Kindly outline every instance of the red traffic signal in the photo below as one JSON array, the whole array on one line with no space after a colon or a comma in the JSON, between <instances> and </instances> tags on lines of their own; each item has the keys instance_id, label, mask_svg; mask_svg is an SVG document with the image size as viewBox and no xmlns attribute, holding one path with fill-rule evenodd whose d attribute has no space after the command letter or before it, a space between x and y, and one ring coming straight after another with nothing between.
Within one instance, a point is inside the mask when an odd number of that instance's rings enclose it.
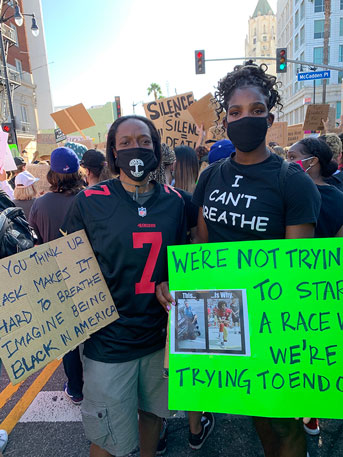
<instances>
[{"instance_id":1,"label":"red traffic signal","mask_svg":"<svg viewBox=\"0 0 343 457\"><path fill-rule=\"evenodd\" d=\"M120 98L119 96L115 96L116 111L117 117L117 118L121 117L121 107Z\"/></svg>"},{"instance_id":2,"label":"red traffic signal","mask_svg":"<svg viewBox=\"0 0 343 457\"><path fill-rule=\"evenodd\" d=\"M13 144L15 143L15 139L13 126L12 123L2 123L1 126L3 131L7 133L8 133L8 141L7 139L8 144Z\"/></svg>"},{"instance_id":3,"label":"red traffic signal","mask_svg":"<svg viewBox=\"0 0 343 457\"><path fill-rule=\"evenodd\" d=\"M205 51L203 50L196 50L195 53L195 70L196 74L205 74Z\"/></svg>"}]
</instances>

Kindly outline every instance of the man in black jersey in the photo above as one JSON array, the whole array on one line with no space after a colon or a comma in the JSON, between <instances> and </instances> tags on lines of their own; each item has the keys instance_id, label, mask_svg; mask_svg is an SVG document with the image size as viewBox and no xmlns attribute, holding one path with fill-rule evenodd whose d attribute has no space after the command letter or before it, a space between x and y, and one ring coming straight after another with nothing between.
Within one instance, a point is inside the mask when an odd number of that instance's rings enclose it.
<instances>
[{"instance_id":1,"label":"man in black jersey","mask_svg":"<svg viewBox=\"0 0 343 457\"><path fill-rule=\"evenodd\" d=\"M103 182L81 192L75 199L62 227L63 233L70 233L80 229L85 229L120 316L118 320L95 333L85 342L83 355L84 379L82 414L86 435L91 442L90 457L123 456L134 450L138 444L137 408L139 412L139 433L140 453L141 457L153 457L156 452L161 426L161 418L170 416L167 404L167 380L162 377L166 333L167 315L156 299L155 285L167 279L167 246L183 243L186 235L183 198L171 188L149 181L149 173L158 166L161 154L161 147L158 133L152 123L145 118L137 116L126 116L118 119L109 130L107 145L107 161L112 172L119 173L119 178Z\"/></svg>"}]
</instances>

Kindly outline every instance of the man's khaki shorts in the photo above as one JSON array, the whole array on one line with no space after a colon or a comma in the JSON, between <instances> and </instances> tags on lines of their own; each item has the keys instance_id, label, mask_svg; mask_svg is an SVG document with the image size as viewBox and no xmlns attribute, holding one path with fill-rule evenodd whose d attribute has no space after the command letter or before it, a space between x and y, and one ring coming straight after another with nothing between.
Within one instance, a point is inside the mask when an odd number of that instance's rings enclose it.
<instances>
[{"instance_id":1,"label":"man's khaki shorts","mask_svg":"<svg viewBox=\"0 0 343 457\"><path fill-rule=\"evenodd\" d=\"M115 456L124 456L131 452L137 447L139 442L138 431L138 418L137 413L138 409L154 414L160 417L170 417L174 412L168 410L168 380L162 377L164 357L164 349L132 361L120 363L105 363L92 360L84 356L83 361L84 382L83 391L83 400L81 410L86 437L93 443Z\"/></svg>"}]
</instances>

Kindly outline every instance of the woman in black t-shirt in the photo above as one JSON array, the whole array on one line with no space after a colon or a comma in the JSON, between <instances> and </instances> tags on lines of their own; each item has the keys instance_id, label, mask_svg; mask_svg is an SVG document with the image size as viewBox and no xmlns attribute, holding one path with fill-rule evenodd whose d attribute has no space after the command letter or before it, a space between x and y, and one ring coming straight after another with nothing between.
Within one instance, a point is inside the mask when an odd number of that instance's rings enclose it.
<instances>
[{"instance_id":1,"label":"woman in black t-shirt","mask_svg":"<svg viewBox=\"0 0 343 457\"><path fill-rule=\"evenodd\" d=\"M201 175L193 196L193 202L199 206L197 237L195 241L200 243L213 242L256 240L260 239L309 238L314 236L314 229L320 209L320 195L311 179L295 165L290 164L284 179L279 179L283 159L270 151L266 145L266 135L274 120L271 110L277 105L282 108L275 77L267 74L265 65L258 66L249 61L246 65L237 67L220 81L215 96L220 106L218 114L226 113L224 125L227 129L227 134L237 150L231 157L210 165ZM254 418L255 425L263 446L266 457L284 456L291 457L306 457L306 439L301 421L289 419ZM158 296L163 307L173 301L167 290L166 283L158 287Z\"/></svg>"},{"instance_id":2,"label":"woman in black t-shirt","mask_svg":"<svg viewBox=\"0 0 343 457\"><path fill-rule=\"evenodd\" d=\"M314 138L306 138L293 145L288 152L288 161L298 163L303 169L312 179L316 185L321 195L322 200L320 213L315 231L315 237L328 237L343 236L343 193L334 186L328 184L324 179L334 174L338 167L338 163L332 160L333 154L331 149L324 141Z\"/></svg>"}]
</instances>

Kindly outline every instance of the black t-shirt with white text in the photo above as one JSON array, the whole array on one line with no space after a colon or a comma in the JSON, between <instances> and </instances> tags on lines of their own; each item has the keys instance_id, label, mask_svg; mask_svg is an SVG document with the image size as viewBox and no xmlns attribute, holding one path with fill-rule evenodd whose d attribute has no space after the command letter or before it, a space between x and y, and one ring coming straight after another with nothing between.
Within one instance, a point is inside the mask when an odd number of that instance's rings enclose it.
<instances>
[{"instance_id":1,"label":"black t-shirt with white text","mask_svg":"<svg viewBox=\"0 0 343 457\"><path fill-rule=\"evenodd\" d=\"M153 195L142 205L133 200L116 178L93 186L79 193L75 198L62 226L63 232L71 233L81 229L85 230L118 311L120 318L94 333L84 344L84 353L88 358L107 363L125 362L142 357L165 347L167 315L155 296L155 285L167 279L167 246L185 243L186 229L184 210L184 202L180 195L168 186L155 183Z\"/></svg>"},{"instance_id":2,"label":"black t-shirt with white text","mask_svg":"<svg viewBox=\"0 0 343 457\"><path fill-rule=\"evenodd\" d=\"M249 165L239 164L234 160L234 156L214 163L205 169L201 174L193 196L193 202L198 206L203 208L203 214L208 230L209 242L240 241L262 239L281 239L285 237L285 226L298 225L308 223L316 223L320 208L320 195L311 178L302 171L298 165L290 163L287 172L282 189L278 179L283 159L275 154L271 154L267 159L260 163Z\"/></svg>"}]
</instances>

